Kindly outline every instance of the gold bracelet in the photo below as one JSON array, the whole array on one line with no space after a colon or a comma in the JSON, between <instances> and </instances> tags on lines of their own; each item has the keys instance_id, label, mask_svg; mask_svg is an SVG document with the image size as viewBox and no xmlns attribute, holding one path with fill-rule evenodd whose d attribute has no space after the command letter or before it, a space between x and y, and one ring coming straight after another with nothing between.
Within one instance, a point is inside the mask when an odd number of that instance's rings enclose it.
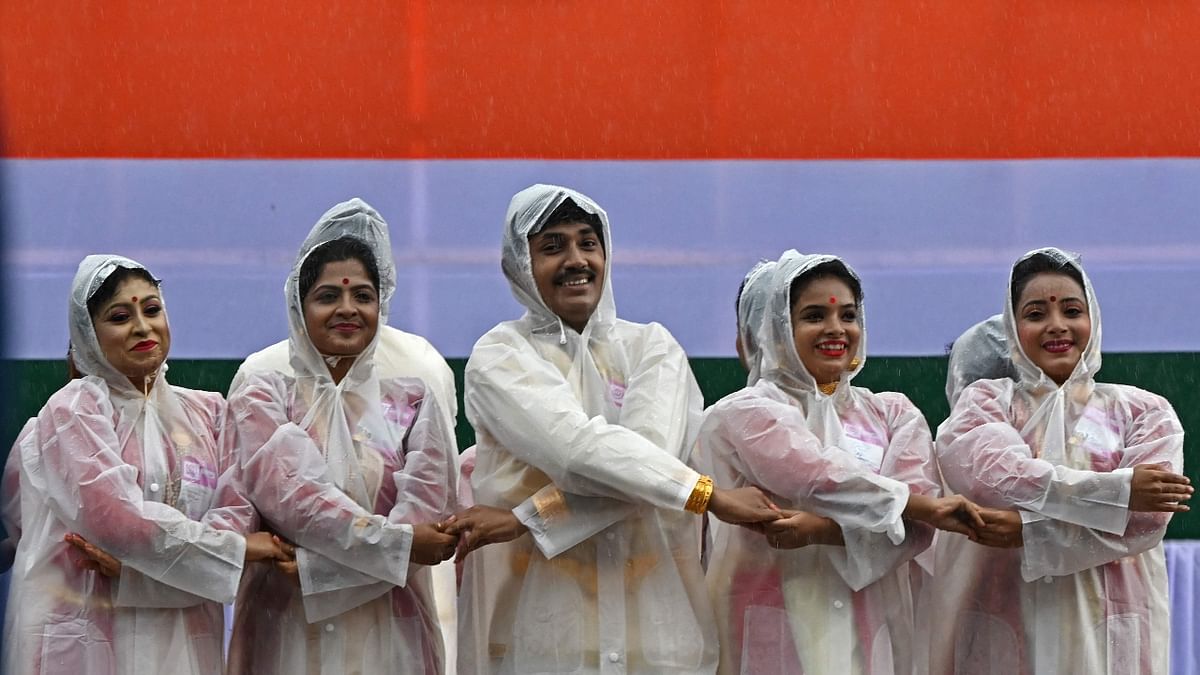
<instances>
[{"instance_id":1,"label":"gold bracelet","mask_svg":"<svg viewBox=\"0 0 1200 675\"><path fill-rule=\"evenodd\" d=\"M698 514L702 514L706 512L713 490L713 482L711 478L707 476L701 476L698 480L690 496L685 505L685 510Z\"/></svg>"}]
</instances>

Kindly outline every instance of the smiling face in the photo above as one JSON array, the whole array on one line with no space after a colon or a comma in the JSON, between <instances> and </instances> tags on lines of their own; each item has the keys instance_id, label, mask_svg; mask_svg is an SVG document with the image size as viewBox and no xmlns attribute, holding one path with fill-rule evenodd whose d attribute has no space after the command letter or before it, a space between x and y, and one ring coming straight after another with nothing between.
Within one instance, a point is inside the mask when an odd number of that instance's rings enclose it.
<instances>
[{"instance_id":1,"label":"smiling face","mask_svg":"<svg viewBox=\"0 0 1200 675\"><path fill-rule=\"evenodd\" d=\"M376 334L379 315L379 295L362 262L356 259L326 262L303 300L303 311L307 332L314 347L324 356L354 356L365 350Z\"/></svg>"},{"instance_id":2,"label":"smiling face","mask_svg":"<svg viewBox=\"0 0 1200 675\"><path fill-rule=\"evenodd\" d=\"M1091 322L1086 295L1078 282L1065 274L1044 272L1033 277L1024 288L1015 306L1016 323L1019 342L1026 355L1049 377L1059 385L1063 384L1075 369L1091 336Z\"/></svg>"},{"instance_id":3,"label":"smiling face","mask_svg":"<svg viewBox=\"0 0 1200 675\"><path fill-rule=\"evenodd\" d=\"M849 286L841 279L831 276L821 276L803 286L792 302L791 317L795 349L802 363L818 384L837 382L843 372L850 369L850 363L857 353L862 331L858 321L859 312L856 300Z\"/></svg>"},{"instance_id":4,"label":"smiling face","mask_svg":"<svg viewBox=\"0 0 1200 675\"><path fill-rule=\"evenodd\" d=\"M165 360L169 351L171 336L166 312L157 286L141 277L131 276L120 283L111 299L104 302L93 315L93 325L99 345L106 359L117 371L126 376L137 389L146 390L149 385L147 378L154 375Z\"/></svg>"},{"instance_id":5,"label":"smiling face","mask_svg":"<svg viewBox=\"0 0 1200 675\"><path fill-rule=\"evenodd\" d=\"M565 323L578 332L582 332L599 303L602 295L605 269L605 254L599 235L590 224L579 222L562 222L545 228L529 238L529 245L533 275L538 291L548 308Z\"/></svg>"}]
</instances>

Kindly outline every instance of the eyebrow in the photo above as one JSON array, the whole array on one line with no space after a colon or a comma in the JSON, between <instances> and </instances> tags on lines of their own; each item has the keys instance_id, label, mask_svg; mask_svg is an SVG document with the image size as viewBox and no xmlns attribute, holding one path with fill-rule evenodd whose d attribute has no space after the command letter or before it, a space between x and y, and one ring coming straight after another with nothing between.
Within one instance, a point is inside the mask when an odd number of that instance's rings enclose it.
<instances>
[{"instance_id":1,"label":"eyebrow","mask_svg":"<svg viewBox=\"0 0 1200 675\"><path fill-rule=\"evenodd\" d=\"M1048 301L1041 299L1037 299L1026 302L1021 309L1023 310L1033 305L1049 305ZM1073 296L1065 297L1058 300L1059 303L1074 302L1084 303L1084 301L1080 298Z\"/></svg>"},{"instance_id":2,"label":"eyebrow","mask_svg":"<svg viewBox=\"0 0 1200 675\"><path fill-rule=\"evenodd\" d=\"M819 309L823 310L832 306L828 304L815 303L804 306L799 309L801 312L813 309ZM836 306L838 309L857 308L857 303L849 302Z\"/></svg>"},{"instance_id":3,"label":"eyebrow","mask_svg":"<svg viewBox=\"0 0 1200 675\"><path fill-rule=\"evenodd\" d=\"M368 282L353 285L348 287L340 284L330 282L315 286L310 292L325 289L332 289L337 290L343 288L348 288L351 290L357 290L365 288L371 289L373 291L377 290L372 284Z\"/></svg>"},{"instance_id":4,"label":"eyebrow","mask_svg":"<svg viewBox=\"0 0 1200 675\"><path fill-rule=\"evenodd\" d=\"M106 312L115 307L127 306L131 306L136 303L123 300L116 300L104 307L102 311ZM161 302L160 296L153 294L143 297L137 304L142 304L153 300Z\"/></svg>"},{"instance_id":5,"label":"eyebrow","mask_svg":"<svg viewBox=\"0 0 1200 675\"><path fill-rule=\"evenodd\" d=\"M568 232L558 231L540 231L529 238L531 242L541 241L543 239L551 239L560 240L572 236L579 236L584 237L589 236L598 237L596 230L592 225L585 223L580 223L582 228Z\"/></svg>"}]
</instances>

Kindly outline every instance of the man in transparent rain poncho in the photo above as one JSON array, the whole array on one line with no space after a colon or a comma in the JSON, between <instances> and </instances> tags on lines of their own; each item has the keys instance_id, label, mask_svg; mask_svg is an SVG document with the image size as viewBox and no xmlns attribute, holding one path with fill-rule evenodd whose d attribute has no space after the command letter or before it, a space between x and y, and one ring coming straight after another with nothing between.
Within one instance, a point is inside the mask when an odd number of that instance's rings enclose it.
<instances>
[{"instance_id":1,"label":"man in transparent rain poncho","mask_svg":"<svg viewBox=\"0 0 1200 675\"><path fill-rule=\"evenodd\" d=\"M946 487L979 502L986 525L978 544L955 537L940 538L926 605L930 671L938 675L1112 673L1167 674L1169 633L1166 573L1161 540L1172 512L1186 511L1192 490L1182 472L1183 430L1170 404L1162 397L1131 386L1095 382L1101 363L1101 317L1095 292L1077 257L1054 248L1031 251L1014 265L1004 309L1002 337L986 325L973 327L954 344L947 387L954 409L938 430L935 450ZM1008 358L1015 377L969 381L980 373L1003 372Z\"/></svg>"},{"instance_id":2,"label":"man in transparent rain poncho","mask_svg":"<svg viewBox=\"0 0 1200 675\"><path fill-rule=\"evenodd\" d=\"M461 533L460 550L468 552L460 597L459 672L533 675L539 673L713 673L718 649L699 559L699 519L690 514L710 511L722 519L740 522L771 521L779 515L756 488L722 490L686 464L703 402L682 349L662 326L617 320L610 276L612 244L606 213L591 199L570 189L538 184L517 194L509 205L501 263L515 296L527 310L521 319L500 323L478 341L467 364L465 405L478 439L472 486L476 502L450 529Z\"/></svg>"}]
</instances>

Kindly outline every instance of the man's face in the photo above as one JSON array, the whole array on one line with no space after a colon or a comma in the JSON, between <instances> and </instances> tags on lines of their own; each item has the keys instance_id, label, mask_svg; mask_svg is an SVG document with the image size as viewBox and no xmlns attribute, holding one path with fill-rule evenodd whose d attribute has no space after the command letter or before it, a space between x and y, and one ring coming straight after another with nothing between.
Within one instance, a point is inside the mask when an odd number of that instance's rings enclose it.
<instances>
[{"instance_id":1,"label":"man's face","mask_svg":"<svg viewBox=\"0 0 1200 675\"><path fill-rule=\"evenodd\" d=\"M582 332L602 296L605 268L605 253L599 236L590 224L579 222L563 222L545 228L529 238L529 244L533 275L538 291L548 308L577 332Z\"/></svg>"}]
</instances>

